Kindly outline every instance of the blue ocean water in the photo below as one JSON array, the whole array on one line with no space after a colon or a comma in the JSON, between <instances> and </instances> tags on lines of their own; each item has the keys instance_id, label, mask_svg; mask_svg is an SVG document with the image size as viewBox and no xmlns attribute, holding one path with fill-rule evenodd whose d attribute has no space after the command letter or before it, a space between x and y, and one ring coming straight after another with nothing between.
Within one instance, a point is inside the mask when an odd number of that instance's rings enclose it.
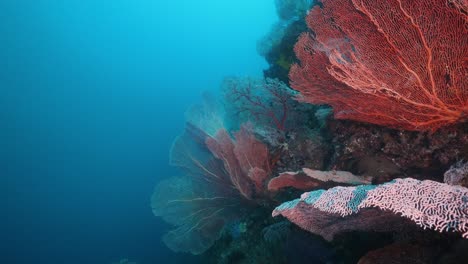
<instances>
[{"instance_id":1,"label":"blue ocean water","mask_svg":"<svg viewBox=\"0 0 468 264\"><path fill-rule=\"evenodd\" d=\"M0 5L0 169L2 210L1 219L1 263L109 263L125 258L142 263L174 263L178 261L195 262L196 258L171 253L159 239L167 226L152 215L149 199L157 180L180 173L168 165L168 152L172 139L183 130L184 112L189 105L199 101L203 90L217 90L223 77L227 75L245 75L260 76L267 63L256 53L256 41L268 31L276 17L273 0L242 0L234 1L206 0L193 1L149 0L2 0Z\"/></svg>"}]
</instances>

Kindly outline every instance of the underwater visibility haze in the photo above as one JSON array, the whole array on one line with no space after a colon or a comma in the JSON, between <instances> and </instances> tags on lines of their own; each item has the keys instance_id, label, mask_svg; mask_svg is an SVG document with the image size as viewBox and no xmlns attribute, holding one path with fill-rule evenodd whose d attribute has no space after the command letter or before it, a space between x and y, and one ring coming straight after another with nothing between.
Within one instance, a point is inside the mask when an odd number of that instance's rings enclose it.
<instances>
[{"instance_id":1,"label":"underwater visibility haze","mask_svg":"<svg viewBox=\"0 0 468 264\"><path fill-rule=\"evenodd\" d=\"M0 0L1 19L0 82L1 149L0 170L3 202L1 255L4 263L109 263L125 258L144 263L175 260L172 253L163 245L160 238L165 226L151 213L150 198L156 182L179 172L169 167L168 155L172 140L184 128L184 111L192 104L200 100L203 91L217 89L223 77L230 74L259 75L267 63L256 53L255 42L276 18L272 1L216 1L82 0L78 1L32 0Z\"/></svg>"},{"instance_id":2,"label":"underwater visibility haze","mask_svg":"<svg viewBox=\"0 0 468 264\"><path fill-rule=\"evenodd\" d=\"M255 0L223 1L75 0L0 1L0 93L0 175L4 208L0 224L2 232L1 263L214 263L219 264L288 263L360 264L465 263L468 258L468 3L464 0Z\"/></svg>"}]
</instances>

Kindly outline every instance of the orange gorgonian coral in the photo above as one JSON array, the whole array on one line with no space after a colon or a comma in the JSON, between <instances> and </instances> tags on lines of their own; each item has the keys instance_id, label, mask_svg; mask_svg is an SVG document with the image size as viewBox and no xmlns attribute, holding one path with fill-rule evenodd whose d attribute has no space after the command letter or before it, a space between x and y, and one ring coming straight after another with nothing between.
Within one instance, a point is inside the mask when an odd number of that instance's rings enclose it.
<instances>
[{"instance_id":1,"label":"orange gorgonian coral","mask_svg":"<svg viewBox=\"0 0 468 264\"><path fill-rule=\"evenodd\" d=\"M382 125L394 128L412 130L435 130L445 125L466 121L468 117L468 21L466 1L440 0L388 0L384 1L368 0L323 0L321 5L312 9L307 17L307 23L312 32L303 34L294 48L300 63L292 66L290 73L291 86L302 94L302 101L315 104L330 104L334 109L335 118L348 119Z\"/></svg>"}]
</instances>

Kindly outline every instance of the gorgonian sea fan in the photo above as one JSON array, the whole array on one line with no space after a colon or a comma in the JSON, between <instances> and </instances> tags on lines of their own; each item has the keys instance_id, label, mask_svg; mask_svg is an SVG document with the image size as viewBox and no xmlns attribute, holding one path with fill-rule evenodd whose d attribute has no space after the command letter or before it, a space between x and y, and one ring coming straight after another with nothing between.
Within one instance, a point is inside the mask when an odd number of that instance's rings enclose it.
<instances>
[{"instance_id":1,"label":"gorgonian sea fan","mask_svg":"<svg viewBox=\"0 0 468 264\"><path fill-rule=\"evenodd\" d=\"M237 209L239 206L237 196L227 193L223 193L206 182L200 182L188 177L173 177L160 182L156 187L151 199L151 204L154 215L162 217L167 222L175 226L175 228L166 233L163 237L163 241L169 248L175 252L189 252L193 254L200 254L212 246L215 241L219 238L225 225L237 217Z\"/></svg>"},{"instance_id":2,"label":"gorgonian sea fan","mask_svg":"<svg viewBox=\"0 0 468 264\"><path fill-rule=\"evenodd\" d=\"M215 241L219 238L224 227L242 216L247 208L247 201L263 194L263 184L270 171L268 147L259 141L243 125L240 131L235 133L235 142L225 129L221 129L213 138L198 127L187 122L184 133L175 139L170 154L171 164L180 168L187 172L187 176L170 178L160 182L155 189L151 201L154 215L162 217L166 222L174 226L174 229L165 234L163 238L164 243L172 250L176 252L189 252L193 254L200 254L212 246Z\"/></svg>"},{"instance_id":3,"label":"gorgonian sea fan","mask_svg":"<svg viewBox=\"0 0 468 264\"><path fill-rule=\"evenodd\" d=\"M206 147L205 140L209 136L197 127L187 122L184 133L176 138L171 149L170 156L171 164L184 170L188 175L181 177L174 177L163 180L156 187L151 199L151 204L154 215L162 217L168 223L175 227L163 236L164 243L172 250L176 252L189 252L193 254L200 254L212 246L215 241L219 238L225 225L235 220L240 214L239 209L241 200L238 191L233 187L229 176L224 169L222 161L216 159Z\"/></svg>"},{"instance_id":4,"label":"gorgonian sea fan","mask_svg":"<svg viewBox=\"0 0 468 264\"><path fill-rule=\"evenodd\" d=\"M234 133L235 141L225 129L219 130L215 137L208 137L206 140L206 146L214 156L223 162L226 171L230 178L230 182L235 189L239 191L242 196L248 200L258 198L263 195L266 190L265 181L270 176L271 170L270 158L268 149L266 145L255 138L254 134L249 130L247 125L242 125L240 131Z\"/></svg>"},{"instance_id":5,"label":"gorgonian sea fan","mask_svg":"<svg viewBox=\"0 0 468 264\"><path fill-rule=\"evenodd\" d=\"M229 180L233 187L239 191L242 196L248 199L251 199L253 195L253 189L247 176L243 171L236 156L234 151L235 143L232 139L228 132L224 128L223 130L218 131L215 137L208 137L206 140L206 144L208 148L214 156L223 162L225 170L229 176Z\"/></svg>"},{"instance_id":6,"label":"gorgonian sea fan","mask_svg":"<svg viewBox=\"0 0 468 264\"><path fill-rule=\"evenodd\" d=\"M254 122L257 126L266 127L273 127L282 131L287 128L291 119L294 95L298 93L291 89L285 84L277 79L272 79L268 78L264 80L259 79L230 77L225 79L223 83L224 96L227 104L232 112L236 113L237 117L241 123L247 123Z\"/></svg>"},{"instance_id":7,"label":"gorgonian sea fan","mask_svg":"<svg viewBox=\"0 0 468 264\"><path fill-rule=\"evenodd\" d=\"M314 7L307 16L307 23L312 32L302 34L295 47L295 52L301 63L292 66L290 72L291 86L302 94L301 100L315 104L330 104L334 109L334 116L339 119L348 119L382 125L394 128L412 130L434 130L449 124L466 121L468 114L468 69L467 65L468 49L468 34L467 1L444 0L388 0L384 1L368 0L322 0L322 5Z\"/></svg>"}]
</instances>

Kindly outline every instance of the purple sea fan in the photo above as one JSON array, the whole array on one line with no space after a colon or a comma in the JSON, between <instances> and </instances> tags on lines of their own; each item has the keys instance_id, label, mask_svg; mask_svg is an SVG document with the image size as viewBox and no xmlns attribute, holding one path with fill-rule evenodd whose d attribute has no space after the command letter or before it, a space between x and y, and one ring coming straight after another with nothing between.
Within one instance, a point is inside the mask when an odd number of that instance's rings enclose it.
<instances>
[{"instance_id":1,"label":"purple sea fan","mask_svg":"<svg viewBox=\"0 0 468 264\"><path fill-rule=\"evenodd\" d=\"M163 240L168 247L175 252L189 252L196 255L202 253L213 245L213 243L220 237L223 227L238 216L239 201L237 197L229 193L223 194L219 193L205 182L198 182L188 177L173 177L160 182L156 187L151 199L151 204L154 215L162 217L167 222L175 226L175 228L164 235Z\"/></svg>"},{"instance_id":2,"label":"purple sea fan","mask_svg":"<svg viewBox=\"0 0 468 264\"><path fill-rule=\"evenodd\" d=\"M215 241L219 238L224 227L228 223L235 220L241 214L239 210L241 201L238 191L233 187L229 176L226 172L222 162L214 157L205 145L205 140L208 135L197 127L188 123L183 134L176 138L171 149L171 163L187 172L186 176L169 178L160 182L156 187L151 199L151 204L154 215L161 217L175 228L163 236L164 243L172 250L176 252L189 252L193 254L200 254L212 246Z\"/></svg>"}]
</instances>

